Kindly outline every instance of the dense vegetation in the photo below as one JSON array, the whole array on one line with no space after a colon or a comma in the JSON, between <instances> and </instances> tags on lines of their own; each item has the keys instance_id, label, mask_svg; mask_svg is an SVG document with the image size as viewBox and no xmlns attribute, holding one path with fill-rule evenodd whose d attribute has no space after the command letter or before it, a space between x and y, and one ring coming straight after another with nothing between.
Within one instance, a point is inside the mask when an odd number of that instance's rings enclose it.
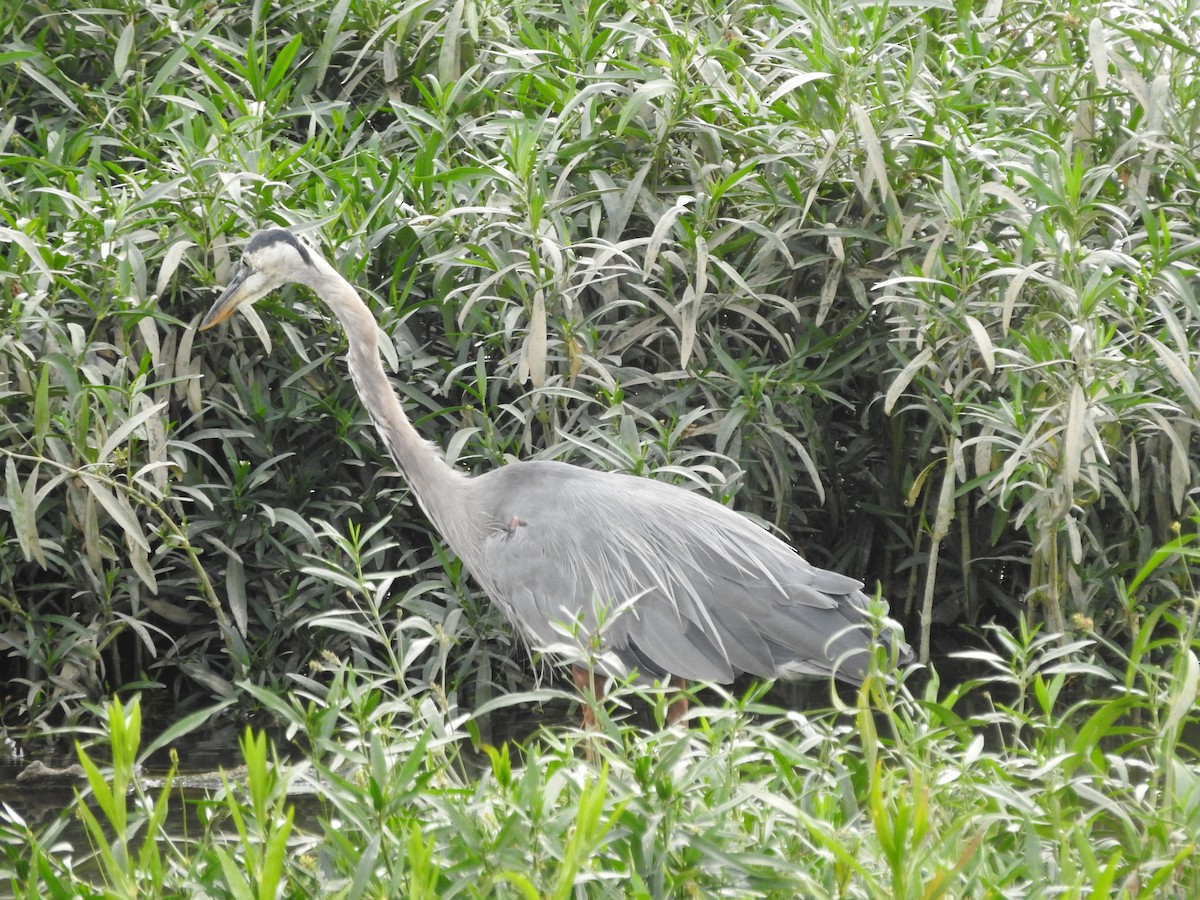
<instances>
[{"instance_id":1,"label":"dense vegetation","mask_svg":"<svg viewBox=\"0 0 1200 900\"><path fill-rule=\"evenodd\" d=\"M89 789L124 844L96 862L110 891L295 893L476 895L675 894L904 896L1038 893L1199 896L1200 770L1196 754L1196 506L1199 426L1200 8L1186 3L796 3L315 0L274 5L102 0L83 9L0 1L0 606L0 725L22 733L107 720L114 770L92 773ZM691 733L642 733L621 713L577 760L578 735L563 727L474 762L496 704L555 696L391 474L343 371L344 337L302 291L269 300L214 335L193 330L248 232L270 222L296 226L363 290L381 319L388 367L424 433L472 471L535 455L672 480L712 494L780 529L815 561L877 583L925 659L967 646L983 681L944 685L934 669L864 691L849 712L803 718L748 697L709 708ZM290 833L285 788L308 775L267 767L260 738L247 738L248 788L210 802L214 830L174 844L151 812L122 813L138 733L134 692L176 700L176 738L231 706L266 708L288 726L329 795L325 833ZM0 810L1 870L23 894L87 892L88 876L42 835Z\"/></svg>"}]
</instances>

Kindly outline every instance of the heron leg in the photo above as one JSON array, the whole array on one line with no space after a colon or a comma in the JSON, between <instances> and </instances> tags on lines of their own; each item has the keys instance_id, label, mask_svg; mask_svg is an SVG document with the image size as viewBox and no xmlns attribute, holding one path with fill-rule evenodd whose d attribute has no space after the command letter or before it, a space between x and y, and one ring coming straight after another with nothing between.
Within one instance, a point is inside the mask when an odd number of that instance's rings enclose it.
<instances>
[{"instance_id":1,"label":"heron leg","mask_svg":"<svg viewBox=\"0 0 1200 900\"><path fill-rule=\"evenodd\" d=\"M679 696L668 705L666 720L668 725L673 725L679 723L687 713L689 706L689 699L686 692L687 684L685 678L672 678L672 683L680 692Z\"/></svg>"},{"instance_id":2,"label":"heron leg","mask_svg":"<svg viewBox=\"0 0 1200 900\"><path fill-rule=\"evenodd\" d=\"M607 677L578 666L572 666L572 674L575 685L581 696L582 702L582 727L586 729L595 729L598 725L596 710L597 705L604 692L607 681Z\"/></svg>"}]
</instances>

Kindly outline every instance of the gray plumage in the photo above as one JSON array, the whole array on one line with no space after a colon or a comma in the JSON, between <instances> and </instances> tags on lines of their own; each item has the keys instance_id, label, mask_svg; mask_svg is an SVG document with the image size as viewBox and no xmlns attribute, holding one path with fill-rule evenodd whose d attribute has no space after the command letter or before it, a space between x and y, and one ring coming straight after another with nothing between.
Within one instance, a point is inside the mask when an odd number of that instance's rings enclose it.
<instances>
[{"instance_id":1,"label":"gray plumage","mask_svg":"<svg viewBox=\"0 0 1200 900\"><path fill-rule=\"evenodd\" d=\"M742 672L766 678L823 673L858 682L865 672L871 640L862 585L854 579L810 565L788 545L744 517L706 497L663 482L548 461L516 462L472 478L448 465L437 447L418 436L400 405L379 359L375 318L351 286L327 262L284 229L257 232L246 245L238 272L200 325L211 328L238 308L291 281L309 286L336 315L349 337L348 369L363 402L390 453L435 527L484 589L536 649L563 645L572 631L585 640L599 630L600 668L612 675L631 668L650 676L727 683ZM911 650L896 636L900 662L911 660Z\"/></svg>"}]
</instances>

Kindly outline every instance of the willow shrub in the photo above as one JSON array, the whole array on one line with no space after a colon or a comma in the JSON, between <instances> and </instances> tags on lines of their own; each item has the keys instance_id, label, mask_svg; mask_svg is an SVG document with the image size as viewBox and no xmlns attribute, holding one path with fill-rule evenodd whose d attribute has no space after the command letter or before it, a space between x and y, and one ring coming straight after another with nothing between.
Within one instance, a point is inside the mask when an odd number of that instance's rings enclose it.
<instances>
[{"instance_id":1,"label":"willow shrub","mask_svg":"<svg viewBox=\"0 0 1200 900\"><path fill-rule=\"evenodd\" d=\"M1197 63L1191 10L1165 4L970 4L489 2L131 3L65 10L25 3L3 7L0 244L0 457L0 630L8 716L62 717L106 687L166 685L177 694L234 695L233 682L294 678L324 651L361 659L362 635L311 625L314 615L348 604L347 565L389 574L386 617L432 622L445 689L471 703L527 683L528 671L498 615L471 588L388 469L339 363L344 338L296 292L201 338L193 330L246 234L267 222L298 226L368 297L389 337L386 361L421 428L461 466L480 471L513 456L555 458L677 481L730 501L784 531L816 561L876 581L925 649L935 622L972 625L1025 612L1061 631L1089 627L1122 643L1134 639L1142 598L1171 596L1186 584L1186 560L1159 570L1128 603L1118 588L1170 534L1195 492L1197 385L1195 270Z\"/></svg>"},{"instance_id":2,"label":"willow shrub","mask_svg":"<svg viewBox=\"0 0 1200 900\"><path fill-rule=\"evenodd\" d=\"M48 822L29 822L8 804L0 804L0 881L21 897L168 896L654 897L889 898L974 896L1192 898L1200 891L1200 770L1194 744L1199 674L1196 601L1151 609L1127 650L1093 635L1061 646L1055 634L991 627L997 649L970 653L986 674L966 685L942 685L934 663L928 679L871 677L850 706L802 714L765 703L761 687L692 707L689 727L645 729L628 710L651 702L661 727L669 698L620 685L592 731L557 724L513 745L480 742L492 706L466 710L416 670L436 628L416 614L399 636L386 626L386 577L359 578L359 606L325 613L326 622L363 638L361 663L332 659L282 692L249 688L305 751L293 763L281 758L263 735L247 731L240 745L245 763L202 789L171 769L164 779L149 779L137 766L153 748L141 751L140 701L109 703L99 745L76 748L87 777L69 808ZM158 746L200 727L211 711L199 711L158 739ZM1175 543L1138 574L1144 579L1172 553L1196 557L1196 549ZM196 821L172 825L184 789ZM532 705L551 693L545 690L498 700Z\"/></svg>"}]
</instances>

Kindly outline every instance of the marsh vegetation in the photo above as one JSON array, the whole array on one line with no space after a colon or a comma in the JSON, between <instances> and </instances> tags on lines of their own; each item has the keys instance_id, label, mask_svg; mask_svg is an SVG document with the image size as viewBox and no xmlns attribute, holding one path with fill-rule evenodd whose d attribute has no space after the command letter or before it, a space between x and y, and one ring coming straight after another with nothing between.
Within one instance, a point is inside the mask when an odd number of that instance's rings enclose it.
<instances>
[{"instance_id":1,"label":"marsh vegetation","mask_svg":"<svg viewBox=\"0 0 1200 900\"><path fill-rule=\"evenodd\" d=\"M0 3L0 724L9 740L78 739L87 783L62 819L32 824L0 801L0 879L17 896L1200 896L1196 538L1200 419L1200 154L1200 10L1192 3L797 3L312 0L304 3L103 0L89 6ZM730 503L785 535L817 563L876 584L930 666L801 706L755 685L702 694L689 731L654 728L669 698L637 685L619 686L593 736L559 724L505 743L492 730L495 710L570 702L552 670L533 662L437 538L387 461L343 371L341 332L298 290L208 336L194 330L249 232L270 222L298 228L362 290L382 322L386 364L418 427L472 472L533 456L671 480ZM181 836L162 825L180 794L147 784L135 764L150 751L252 710L282 727L289 754L251 728L238 755L242 775L195 803L208 826ZM318 784L325 813L297 825L287 791ZM80 818L90 842L61 843L68 815ZM151 700L175 718L142 729Z\"/></svg>"}]
</instances>

